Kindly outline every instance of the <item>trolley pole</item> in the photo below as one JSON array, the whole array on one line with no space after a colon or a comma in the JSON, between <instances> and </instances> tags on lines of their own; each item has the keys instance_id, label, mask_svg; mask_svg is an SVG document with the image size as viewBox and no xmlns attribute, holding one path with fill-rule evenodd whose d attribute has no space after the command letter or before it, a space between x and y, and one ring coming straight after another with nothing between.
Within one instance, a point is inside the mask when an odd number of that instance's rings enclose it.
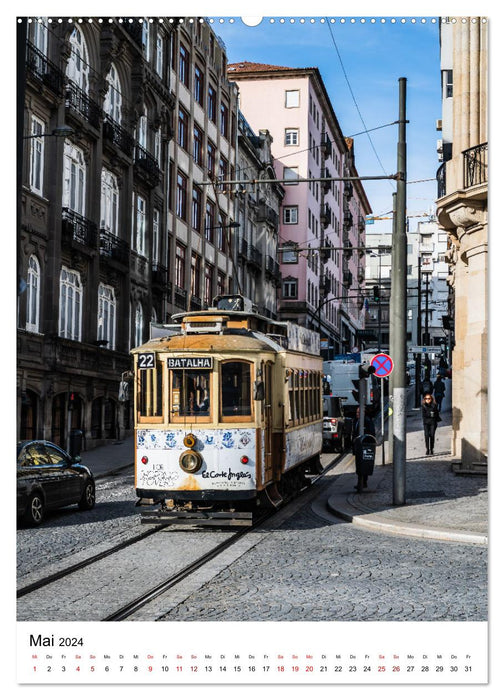
<instances>
[{"instance_id":1,"label":"trolley pole","mask_svg":"<svg viewBox=\"0 0 504 700\"><path fill-rule=\"evenodd\" d=\"M405 501L406 434L406 355L407 295L406 282L407 278L406 190L406 78L399 78L399 119L397 151L397 167L398 171L396 224L393 236L394 264L392 270L393 317L390 319L393 326L393 349L392 356L394 360L393 407L393 504L404 505Z\"/></svg>"}]
</instances>

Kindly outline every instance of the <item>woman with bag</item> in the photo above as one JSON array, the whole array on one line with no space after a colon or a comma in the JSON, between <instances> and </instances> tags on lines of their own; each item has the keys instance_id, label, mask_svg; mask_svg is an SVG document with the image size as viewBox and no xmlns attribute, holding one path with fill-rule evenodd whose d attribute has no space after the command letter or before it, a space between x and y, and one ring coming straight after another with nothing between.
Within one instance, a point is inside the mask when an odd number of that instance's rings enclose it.
<instances>
[{"instance_id":1,"label":"woman with bag","mask_svg":"<svg viewBox=\"0 0 504 700\"><path fill-rule=\"evenodd\" d=\"M426 448L426 455L433 455L433 450L437 425L437 423L441 420L438 408L432 394L428 393L425 396L422 402L422 415Z\"/></svg>"}]
</instances>

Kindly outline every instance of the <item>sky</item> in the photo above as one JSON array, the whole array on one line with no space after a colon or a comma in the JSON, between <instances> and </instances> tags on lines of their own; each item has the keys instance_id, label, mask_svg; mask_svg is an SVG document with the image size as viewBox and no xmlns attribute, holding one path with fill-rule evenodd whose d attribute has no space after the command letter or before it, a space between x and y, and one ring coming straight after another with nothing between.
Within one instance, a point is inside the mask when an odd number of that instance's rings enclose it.
<instances>
[{"instance_id":1,"label":"sky","mask_svg":"<svg viewBox=\"0 0 504 700\"><path fill-rule=\"evenodd\" d=\"M417 215L435 213L435 201L437 194L436 171L440 164L437 157L436 144L442 133L436 131L436 120L441 118L439 25L437 17L402 17L393 22L391 17L371 21L372 17L343 18L337 17L331 24L331 17L307 16L302 24L299 17L275 15L263 18L259 26L248 26L238 17L210 17L215 31L225 43L229 62L248 61L293 67L318 67L344 135L353 137L358 174L372 176L396 173L397 169L397 149L398 125L386 126L397 120L399 107L399 77L407 78L407 182L407 212L411 217L409 230L416 230ZM364 181L364 185L374 216L390 215L395 181ZM369 232L391 231L392 220L385 220L368 227Z\"/></svg>"}]
</instances>

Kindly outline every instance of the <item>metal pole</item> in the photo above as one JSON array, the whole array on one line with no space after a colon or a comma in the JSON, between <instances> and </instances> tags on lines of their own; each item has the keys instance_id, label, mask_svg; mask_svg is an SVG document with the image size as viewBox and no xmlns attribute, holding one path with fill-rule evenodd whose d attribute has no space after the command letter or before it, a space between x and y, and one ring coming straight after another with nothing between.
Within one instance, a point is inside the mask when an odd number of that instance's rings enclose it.
<instances>
[{"instance_id":1,"label":"metal pole","mask_svg":"<svg viewBox=\"0 0 504 700\"><path fill-rule=\"evenodd\" d=\"M421 298L422 294L421 285L421 261L422 259L420 254L418 254L417 287L417 293L418 297L417 302L417 331L416 335L417 339L417 345L423 345L422 340L421 309ZM415 406L417 409L420 405L421 361L421 354L417 353L415 357Z\"/></svg>"},{"instance_id":2,"label":"metal pole","mask_svg":"<svg viewBox=\"0 0 504 700\"><path fill-rule=\"evenodd\" d=\"M381 397L380 395L381 409L381 429L382 443L381 447L382 457L382 465L386 464L385 463L385 438L384 431L385 433L384 424L384 381L383 376L380 380L380 391Z\"/></svg>"},{"instance_id":3,"label":"metal pole","mask_svg":"<svg viewBox=\"0 0 504 700\"><path fill-rule=\"evenodd\" d=\"M397 153L397 171L398 169L396 228L394 235L393 249L395 253L394 267L392 271L392 290L394 298L394 316L392 320L394 327L394 386L393 393L394 401L393 424L393 501L395 505L403 505L405 501L406 434L406 354L407 294L406 284L407 276L406 197L406 78L399 78L399 119Z\"/></svg>"},{"instance_id":4,"label":"metal pole","mask_svg":"<svg viewBox=\"0 0 504 700\"><path fill-rule=\"evenodd\" d=\"M395 268L396 252L393 244L392 246L391 255L391 284L389 302L389 341L390 353L393 359L395 358L395 312L396 300L393 291L393 276L392 272ZM392 428L394 408L394 399L393 392L395 377L395 371L389 377L388 387L389 393L389 419L387 424L388 450L388 459L390 463L393 461L393 432ZM392 230L392 242L394 243L396 238L397 220L397 194L395 191L392 196L393 225Z\"/></svg>"},{"instance_id":5,"label":"metal pole","mask_svg":"<svg viewBox=\"0 0 504 700\"><path fill-rule=\"evenodd\" d=\"M381 441L382 465L385 465L385 450L384 427L384 382L382 377L380 380L380 403L381 425ZM378 253L379 265L379 285L378 308L378 352L381 353L381 267L382 259L381 253Z\"/></svg>"}]
</instances>

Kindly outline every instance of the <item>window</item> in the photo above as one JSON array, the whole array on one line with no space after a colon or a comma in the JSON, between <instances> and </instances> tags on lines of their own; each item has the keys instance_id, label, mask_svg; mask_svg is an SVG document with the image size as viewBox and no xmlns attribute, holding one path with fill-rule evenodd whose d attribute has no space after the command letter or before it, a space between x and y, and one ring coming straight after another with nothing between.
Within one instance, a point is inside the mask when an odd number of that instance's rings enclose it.
<instances>
[{"instance_id":1,"label":"window","mask_svg":"<svg viewBox=\"0 0 504 700\"><path fill-rule=\"evenodd\" d=\"M182 219L186 221L187 215L187 178L179 171L177 174L176 197L176 215Z\"/></svg>"},{"instance_id":2,"label":"window","mask_svg":"<svg viewBox=\"0 0 504 700\"><path fill-rule=\"evenodd\" d=\"M184 109L180 108L179 110L178 123L178 136L177 141L179 145L187 151L188 149L188 126L189 118L187 114Z\"/></svg>"},{"instance_id":3,"label":"window","mask_svg":"<svg viewBox=\"0 0 504 700\"><path fill-rule=\"evenodd\" d=\"M160 257L160 211L157 209L153 209L152 234L152 263L156 265L159 261Z\"/></svg>"},{"instance_id":4,"label":"window","mask_svg":"<svg viewBox=\"0 0 504 700\"><path fill-rule=\"evenodd\" d=\"M138 137L137 139L139 144L143 149L147 149L147 117L145 113L145 107L144 109L144 113L140 116L138 126Z\"/></svg>"},{"instance_id":5,"label":"window","mask_svg":"<svg viewBox=\"0 0 504 700\"><path fill-rule=\"evenodd\" d=\"M285 146L295 146L299 145L299 129L295 128L286 128L285 131Z\"/></svg>"},{"instance_id":6,"label":"window","mask_svg":"<svg viewBox=\"0 0 504 700\"><path fill-rule=\"evenodd\" d=\"M202 194L200 189L193 185L192 200L192 226L196 231L201 232L202 205Z\"/></svg>"},{"instance_id":7,"label":"window","mask_svg":"<svg viewBox=\"0 0 504 700\"><path fill-rule=\"evenodd\" d=\"M113 351L115 348L116 307L115 293L113 287L104 284L100 284L98 290L98 319L97 340L107 340L107 347Z\"/></svg>"},{"instance_id":8,"label":"window","mask_svg":"<svg viewBox=\"0 0 504 700\"><path fill-rule=\"evenodd\" d=\"M69 141L65 139L64 151L63 174L63 207L66 207L79 214L85 215L85 201L86 169L83 151L75 146Z\"/></svg>"},{"instance_id":9,"label":"window","mask_svg":"<svg viewBox=\"0 0 504 700\"><path fill-rule=\"evenodd\" d=\"M179 78L182 83L187 87L189 87L189 53L185 46L181 42L179 50Z\"/></svg>"},{"instance_id":10,"label":"window","mask_svg":"<svg viewBox=\"0 0 504 700\"><path fill-rule=\"evenodd\" d=\"M245 362L236 362L233 361L221 363L220 370L221 377L220 386L221 391L220 402L221 421L225 422L234 420L238 422L252 419L251 383L252 378L251 363Z\"/></svg>"},{"instance_id":11,"label":"window","mask_svg":"<svg viewBox=\"0 0 504 700\"><path fill-rule=\"evenodd\" d=\"M297 279L291 278L286 278L283 282L283 298L289 299L297 299L298 295L298 283Z\"/></svg>"},{"instance_id":12,"label":"window","mask_svg":"<svg viewBox=\"0 0 504 700\"><path fill-rule=\"evenodd\" d=\"M108 89L104 102L104 111L115 121L120 124L122 120L121 114L122 108L122 102L121 85L115 65L112 64L107 77Z\"/></svg>"},{"instance_id":13,"label":"window","mask_svg":"<svg viewBox=\"0 0 504 700\"><path fill-rule=\"evenodd\" d=\"M298 264L298 256L297 243L291 242L293 241L289 241L284 244L282 251L282 264Z\"/></svg>"},{"instance_id":14,"label":"window","mask_svg":"<svg viewBox=\"0 0 504 700\"><path fill-rule=\"evenodd\" d=\"M149 22L148 18L144 17L142 23L142 50L145 58L148 62L150 59L150 31Z\"/></svg>"},{"instance_id":15,"label":"window","mask_svg":"<svg viewBox=\"0 0 504 700\"><path fill-rule=\"evenodd\" d=\"M75 26L70 36L69 42L70 44L70 55L67 66L67 77L72 81L86 94L89 90L89 56L87 46L82 32L79 27Z\"/></svg>"},{"instance_id":16,"label":"window","mask_svg":"<svg viewBox=\"0 0 504 700\"><path fill-rule=\"evenodd\" d=\"M160 128L155 131L154 136L154 157L160 169L162 168L162 149L161 132Z\"/></svg>"},{"instance_id":17,"label":"window","mask_svg":"<svg viewBox=\"0 0 504 700\"><path fill-rule=\"evenodd\" d=\"M31 38L32 42L37 49L45 56L47 55L47 36L48 32L47 27L47 18L38 17L37 20L32 23L31 28L32 35Z\"/></svg>"},{"instance_id":18,"label":"window","mask_svg":"<svg viewBox=\"0 0 504 700\"><path fill-rule=\"evenodd\" d=\"M158 32L156 38L156 72L161 76L163 75L164 55L163 39L162 35Z\"/></svg>"},{"instance_id":19,"label":"window","mask_svg":"<svg viewBox=\"0 0 504 700\"><path fill-rule=\"evenodd\" d=\"M163 368L161 363L157 362L155 368L145 369L139 369L137 365L137 397L138 417L140 422L161 422L163 415Z\"/></svg>"},{"instance_id":20,"label":"window","mask_svg":"<svg viewBox=\"0 0 504 700\"><path fill-rule=\"evenodd\" d=\"M100 227L118 236L118 221L119 199L119 191L117 179L113 174L104 168L102 168L101 183L101 199L100 222Z\"/></svg>"},{"instance_id":21,"label":"window","mask_svg":"<svg viewBox=\"0 0 504 700\"><path fill-rule=\"evenodd\" d=\"M300 95L299 90L285 90L285 108L295 108L299 107L300 103Z\"/></svg>"},{"instance_id":22,"label":"window","mask_svg":"<svg viewBox=\"0 0 504 700\"><path fill-rule=\"evenodd\" d=\"M133 249L140 255L145 255L146 225L146 200L142 197L136 194L135 201L135 210L134 233L132 244Z\"/></svg>"},{"instance_id":23,"label":"window","mask_svg":"<svg viewBox=\"0 0 504 700\"><path fill-rule=\"evenodd\" d=\"M40 270L40 265L37 258L33 255L30 255L28 262L27 276L26 319L26 330L32 332L39 332L39 319L40 297L40 283L41 279Z\"/></svg>"},{"instance_id":24,"label":"window","mask_svg":"<svg viewBox=\"0 0 504 700\"><path fill-rule=\"evenodd\" d=\"M216 122L216 112L217 102L216 91L213 86L209 85L208 90L208 102L207 106L208 116L211 121Z\"/></svg>"},{"instance_id":25,"label":"window","mask_svg":"<svg viewBox=\"0 0 504 700\"><path fill-rule=\"evenodd\" d=\"M194 97L197 103L203 106L204 104L204 77L202 69L197 65L195 65L194 70Z\"/></svg>"},{"instance_id":26,"label":"window","mask_svg":"<svg viewBox=\"0 0 504 700\"><path fill-rule=\"evenodd\" d=\"M227 138L229 131L229 111L228 107L225 103L221 103L220 110L220 131L221 135Z\"/></svg>"},{"instance_id":27,"label":"window","mask_svg":"<svg viewBox=\"0 0 504 700\"><path fill-rule=\"evenodd\" d=\"M135 307L134 328L134 346L140 346L143 342L143 324L144 326L143 317L143 310L142 305L140 301L138 301Z\"/></svg>"},{"instance_id":28,"label":"window","mask_svg":"<svg viewBox=\"0 0 504 700\"><path fill-rule=\"evenodd\" d=\"M201 166L203 161L203 132L195 123L193 131L193 159L196 164Z\"/></svg>"},{"instance_id":29,"label":"window","mask_svg":"<svg viewBox=\"0 0 504 700\"><path fill-rule=\"evenodd\" d=\"M298 166L294 166L290 167L284 167L283 172L283 179L288 180L297 181L299 177ZM298 182L284 182L283 184L286 186L294 185Z\"/></svg>"},{"instance_id":30,"label":"window","mask_svg":"<svg viewBox=\"0 0 504 700\"><path fill-rule=\"evenodd\" d=\"M226 251L226 235L225 231L226 221L225 216L219 211L218 220L218 227L216 231L216 245L218 249L224 252Z\"/></svg>"},{"instance_id":31,"label":"window","mask_svg":"<svg viewBox=\"0 0 504 700\"><path fill-rule=\"evenodd\" d=\"M31 148L30 159L30 187L33 192L43 195L43 177L44 155L44 143L45 123L32 116L31 125L32 123L30 144Z\"/></svg>"},{"instance_id":32,"label":"window","mask_svg":"<svg viewBox=\"0 0 504 700\"><path fill-rule=\"evenodd\" d=\"M208 141L207 146L207 167L209 176L213 178L215 174L216 158L216 149L215 145Z\"/></svg>"},{"instance_id":33,"label":"window","mask_svg":"<svg viewBox=\"0 0 504 700\"><path fill-rule=\"evenodd\" d=\"M192 253L191 264L191 295L200 298L201 278L201 257L194 253Z\"/></svg>"},{"instance_id":34,"label":"window","mask_svg":"<svg viewBox=\"0 0 504 700\"><path fill-rule=\"evenodd\" d=\"M212 299L214 271L213 265L205 264L204 275L204 304L207 308L211 305Z\"/></svg>"},{"instance_id":35,"label":"window","mask_svg":"<svg viewBox=\"0 0 504 700\"><path fill-rule=\"evenodd\" d=\"M208 422L210 418L211 405L210 401L211 397L211 383L210 379L211 375L210 371L204 370L197 370L173 369L171 372L171 390L170 395L171 401L170 414L175 423L180 417L191 416L193 421L202 416L204 422Z\"/></svg>"},{"instance_id":36,"label":"window","mask_svg":"<svg viewBox=\"0 0 504 700\"><path fill-rule=\"evenodd\" d=\"M216 288L217 295L221 295L225 294L226 286L225 277L224 273L223 273L219 271L217 274L217 290Z\"/></svg>"},{"instance_id":37,"label":"window","mask_svg":"<svg viewBox=\"0 0 504 700\"><path fill-rule=\"evenodd\" d=\"M298 224L298 205L294 206L287 206L283 207L283 224Z\"/></svg>"},{"instance_id":38,"label":"window","mask_svg":"<svg viewBox=\"0 0 504 700\"><path fill-rule=\"evenodd\" d=\"M215 242L214 241L215 217L215 205L211 200L207 200L206 206L205 217L205 239L211 243Z\"/></svg>"},{"instance_id":39,"label":"window","mask_svg":"<svg viewBox=\"0 0 504 700\"><path fill-rule=\"evenodd\" d=\"M82 287L79 272L62 267L60 275L60 299L59 322L59 336L68 339L81 341L82 294Z\"/></svg>"},{"instance_id":40,"label":"window","mask_svg":"<svg viewBox=\"0 0 504 700\"><path fill-rule=\"evenodd\" d=\"M453 97L453 70L447 70L443 71L445 79L445 97L448 98Z\"/></svg>"},{"instance_id":41,"label":"window","mask_svg":"<svg viewBox=\"0 0 504 700\"><path fill-rule=\"evenodd\" d=\"M227 181L228 173L228 169L229 165L227 159L221 155L219 159L219 164L218 177L221 182ZM225 189L225 185L220 185L220 189Z\"/></svg>"},{"instance_id":42,"label":"window","mask_svg":"<svg viewBox=\"0 0 504 700\"><path fill-rule=\"evenodd\" d=\"M178 244L176 246L175 275L175 285L181 289L185 289L185 262L186 250L182 245Z\"/></svg>"}]
</instances>

